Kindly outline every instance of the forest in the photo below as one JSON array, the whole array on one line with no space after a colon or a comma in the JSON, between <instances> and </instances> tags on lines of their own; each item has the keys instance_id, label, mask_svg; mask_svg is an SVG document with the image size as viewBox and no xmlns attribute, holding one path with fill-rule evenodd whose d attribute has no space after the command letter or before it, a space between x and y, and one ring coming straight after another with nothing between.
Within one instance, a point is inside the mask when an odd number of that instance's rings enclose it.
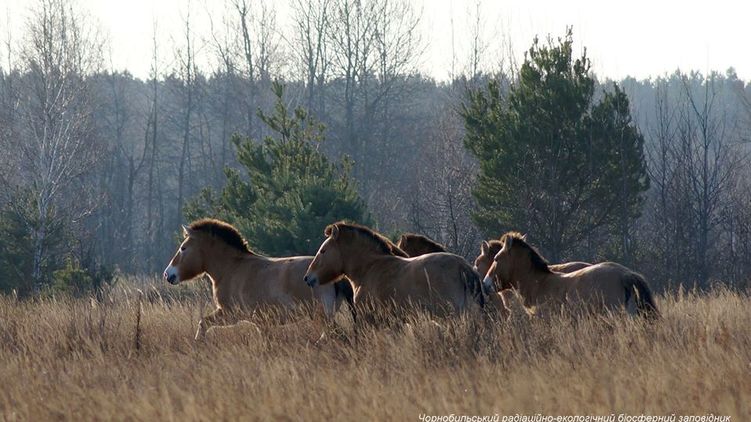
<instances>
[{"instance_id":1,"label":"forest","mask_svg":"<svg viewBox=\"0 0 751 422\"><path fill-rule=\"evenodd\" d=\"M679 68L676 57L689 49L694 58L749 38L741 3L722 0L708 6L669 2L518 2L529 8L529 26L540 32L554 13L563 25L555 32L510 39L514 3L477 0L131 0L14 0L0 4L0 403L0 420L139 420L706 421L751 420L751 300L749 278L751 271L751 81L742 47L728 53L736 69ZM670 65L654 76L621 77L605 62L620 62L625 75ZM445 6L437 34L424 22ZM427 56L440 49L444 68ZM134 44L118 42L118 27ZM116 13L105 27L97 19ZM141 45L128 55L122 45Z\"/></svg>"},{"instance_id":2,"label":"forest","mask_svg":"<svg viewBox=\"0 0 751 422\"><path fill-rule=\"evenodd\" d=\"M528 234L552 260L619 261L645 274L657 290L681 285L703 289L715 283L745 287L751 267L751 190L748 161L751 114L751 86L730 69L721 72L683 69L645 79L610 80L596 76L585 51L574 49L575 29L520 42L530 46L523 60L493 56L489 47L500 40L483 38L478 26L457 53L448 81L421 74L419 64L425 42L417 30L421 13L408 1L291 0L292 26L279 29L274 3L233 0L210 34L193 32L190 15L180 16L184 32L174 35L174 45L160 45L155 34L149 76L143 79L107 65L105 43L80 7L62 0L37 1L22 32L5 46L0 63L0 290L24 296L59 290L85 294L125 275L159 276L182 237L180 226L198 217L220 217L238 226L254 250L273 256L315 253L326 225L343 218L369 225L394 237L406 231L428 235L469 260L478 254L480 242L512 229ZM479 5L469 17L482 15Z\"/></svg>"}]
</instances>

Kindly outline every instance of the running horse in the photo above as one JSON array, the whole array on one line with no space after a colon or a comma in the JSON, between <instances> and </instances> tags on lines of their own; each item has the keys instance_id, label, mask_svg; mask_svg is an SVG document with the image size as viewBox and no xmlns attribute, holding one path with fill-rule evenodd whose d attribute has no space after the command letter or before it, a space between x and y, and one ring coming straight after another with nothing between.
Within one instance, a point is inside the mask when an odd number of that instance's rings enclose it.
<instances>
[{"instance_id":1,"label":"running horse","mask_svg":"<svg viewBox=\"0 0 751 422\"><path fill-rule=\"evenodd\" d=\"M448 252L446 247L426 236L413 233L403 233L397 243L397 247L407 253L408 257L414 257L430 253Z\"/></svg>"},{"instance_id":2,"label":"running horse","mask_svg":"<svg viewBox=\"0 0 751 422\"><path fill-rule=\"evenodd\" d=\"M536 314L547 315L565 309L578 314L585 313L604 313L623 310L632 315L639 315L649 319L658 319L660 314L655 303L652 292L643 276L619 264L612 262L605 262L593 265L568 273L559 273L552 270L543 256L533 247L527 243L525 237L516 232L508 232L501 237L502 248L496 255L483 281L484 291L494 291L509 288L516 289L526 308Z\"/></svg>"},{"instance_id":3,"label":"running horse","mask_svg":"<svg viewBox=\"0 0 751 422\"><path fill-rule=\"evenodd\" d=\"M336 280L331 284L310 289L301 281L313 258L309 256L274 258L262 256L253 252L238 231L228 223L212 219L202 219L183 227L184 240L164 272L164 278L173 285L207 274L211 282L213 297L216 307L212 313L201 318L195 340L202 338L210 327L218 325L232 325L256 311L270 309L290 309L302 303L318 302L322 304L325 315L331 319L342 302L347 302L354 317L353 292L348 282Z\"/></svg>"},{"instance_id":4,"label":"running horse","mask_svg":"<svg viewBox=\"0 0 751 422\"><path fill-rule=\"evenodd\" d=\"M304 277L305 282L312 287L325 286L345 276L351 281L355 292L355 304L365 300L380 304L391 304L401 307L415 305L439 315L468 310L476 305L482 307L484 303L479 276L463 258L449 253L432 253L412 258L394 255L394 245L383 236L366 227L342 222L337 222L327 227L324 233L326 237L310 265Z\"/></svg>"}]
</instances>

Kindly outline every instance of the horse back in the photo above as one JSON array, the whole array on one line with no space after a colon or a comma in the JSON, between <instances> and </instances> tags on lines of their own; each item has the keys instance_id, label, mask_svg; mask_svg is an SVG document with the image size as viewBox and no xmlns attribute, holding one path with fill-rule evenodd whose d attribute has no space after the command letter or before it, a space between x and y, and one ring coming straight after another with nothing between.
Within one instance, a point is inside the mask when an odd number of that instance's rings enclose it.
<instances>
[{"instance_id":1,"label":"horse back","mask_svg":"<svg viewBox=\"0 0 751 422\"><path fill-rule=\"evenodd\" d=\"M585 262L578 261L569 262L565 263L549 265L550 270L561 273L569 273L577 271L588 267L592 265L592 264Z\"/></svg>"},{"instance_id":2,"label":"horse back","mask_svg":"<svg viewBox=\"0 0 751 422\"><path fill-rule=\"evenodd\" d=\"M570 282L569 295L589 301L596 296L606 307L615 308L625 304L629 297L630 281L637 278L643 279L641 275L622 265L614 262L603 262L566 274L561 274L561 279Z\"/></svg>"},{"instance_id":3,"label":"horse back","mask_svg":"<svg viewBox=\"0 0 751 422\"><path fill-rule=\"evenodd\" d=\"M290 307L298 303L319 299L326 295L324 291L333 297L334 286L319 286L311 290L303 281L304 274L313 258L308 256L297 256L299 257L268 258L249 260L243 265L241 265L231 279L225 281L218 289L217 301L222 305L226 302L239 304L244 307L251 308L261 305L279 305Z\"/></svg>"},{"instance_id":4,"label":"horse back","mask_svg":"<svg viewBox=\"0 0 751 422\"><path fill-rule=\"evenodd\" d=\"M480 279L479 275L473 270L471 265L463 258L452 253L444 252L425 254L411 259L407 264L408 269L407 273L417 280L424 280L424 284L419 282L418 286L424 286L432 293L439 294L459 308L464 308L474 301L483 306L484 300L481 292Z\"/></svg>"}]
</instances>

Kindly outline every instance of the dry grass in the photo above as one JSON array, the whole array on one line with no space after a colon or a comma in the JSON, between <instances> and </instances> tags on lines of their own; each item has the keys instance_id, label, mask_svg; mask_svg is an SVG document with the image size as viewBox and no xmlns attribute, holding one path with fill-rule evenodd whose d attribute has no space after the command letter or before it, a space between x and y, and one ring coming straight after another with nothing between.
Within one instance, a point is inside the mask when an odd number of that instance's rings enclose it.
<instances>
[{"instance_id":1,"label":"dry grass","mask_svg":"<svg viewBox=\"0 0 751 422\"><path fill-rule=\"evenodd\" d=\"M140 330L136 330L140 295L128 289L111 294L104 304L68 299L18 303L8 298L0 300L0 417L4 420L94 419L135 420L332 419L417 419L419 414L598 414L625 413L731 415L735 421L749 420L751 384L751 303L748 294L719 289L706 296L687 294L659 298L664 318L652 327L624 318L576 321L564 318L550 323L518 318L508 324L485 324L481 318L458 318L434 324L425 315L412 315L408 323L361 330L357 342L331 336L316 345L317 329L310 320L276 329L257 329L247 324L233 329L213 330L205 342L195 343L192 338L205 297L189 294L161 297L152 293L141 298Z\"/></svg>"}]
</instances>

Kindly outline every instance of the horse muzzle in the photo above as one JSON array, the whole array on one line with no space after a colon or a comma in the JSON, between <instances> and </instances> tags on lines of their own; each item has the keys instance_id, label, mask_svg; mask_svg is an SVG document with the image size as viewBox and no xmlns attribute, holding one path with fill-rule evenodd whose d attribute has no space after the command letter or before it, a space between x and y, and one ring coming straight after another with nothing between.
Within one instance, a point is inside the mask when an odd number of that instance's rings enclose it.
<instances>
[{"instance_id":1,"label":"horse muzzle","mask_svg":"<svg viewBox=\"0 0 751 422\"><path fill-rule=\"evenodd\" d=\"M175 268L171 266L170 266L166 268L163 274L164 279L165 279L171 284L175 285L179 283L177 272Z\"/></svg>"},{"instance_id":2,"label":"horse muzzle","mask_svg":"<svg viewBox=\"0 0 751 422\"><path fill-rule=\"evenodd\" d=\"M493 278L489 276L487 276L483 279L482 284L482 289L484 294L489 295L493 293L494 293L494 285Z\"/></svg>"},{"instance_id":3,"label":"horse muzzle","mask_svg":"<svg viewBox=\"0 0 751 422\"><path fill-rule=\"evenodd\" d=\"M318 283L318 279L316 276L312 275L305 275L303 281L310 287L315 287Z\"/></svg>"}]
</instances>

